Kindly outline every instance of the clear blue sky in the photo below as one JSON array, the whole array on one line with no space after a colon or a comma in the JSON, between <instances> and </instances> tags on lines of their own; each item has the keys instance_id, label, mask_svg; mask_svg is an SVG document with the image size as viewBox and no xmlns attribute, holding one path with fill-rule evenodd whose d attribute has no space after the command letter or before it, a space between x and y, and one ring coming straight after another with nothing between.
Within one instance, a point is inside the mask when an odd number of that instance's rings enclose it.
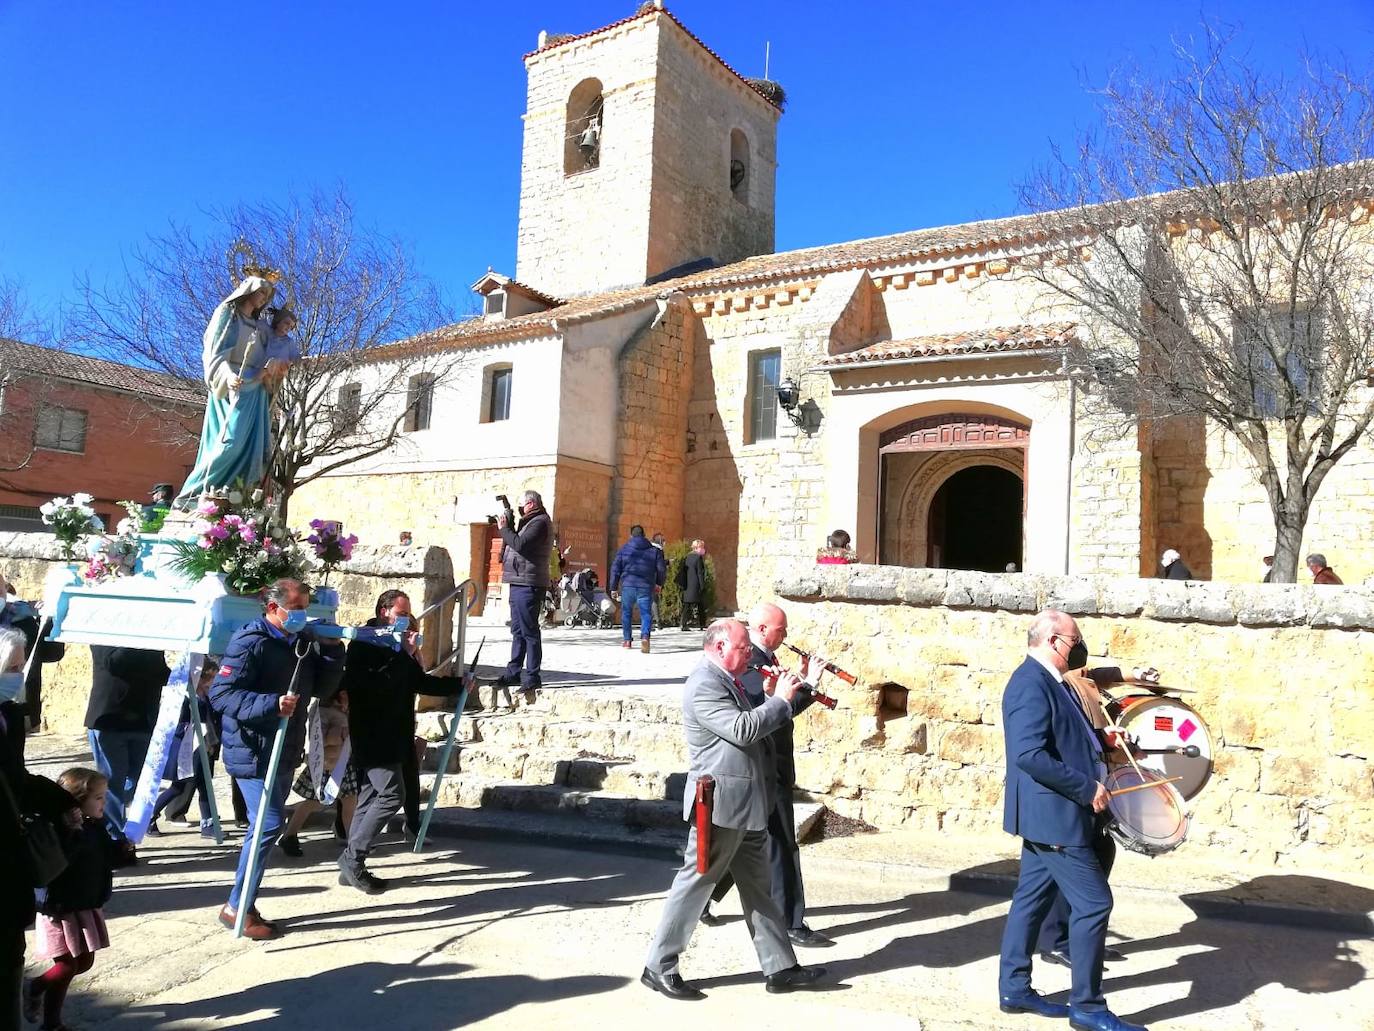
<instances>
[{"instance_id":1,"label":"clear blue sky","mask_svg":"<svg viewBox=\"0 0 1374 1031\"><path fill-rule=\"evenodd\" d=\"M123 252L171 220L196 222L203 208L343 182L364 221L410 241L423 269L458 294L489 266L513 273L525 80L521 56L535 46L538 31L583 32L631 14L638 0L359 3L294 0L255 6L175 2L55 3L50 0L0 0L0 274L21 280L31 301L46 308L71 295L74 274L89 272L97 281L118 271ZM1249 0L986 1L979 4L789 0L669 0L670 10L744 75L761 75L765 41L772 41L772 76L786 87L790 103L780 125L777 244L781 250L1015 212L1015 182L1046 155L1049 140L1068 142L1094 118L1090 86L1123 60L1158 66L1174 38L1196 33L1200 16L1238 25L1255 63L1270 70L1296 70L1301 50L1340 51L1357 67L1374 65L1374 3L1369 0Z\"/></svg>"}]
</instances>

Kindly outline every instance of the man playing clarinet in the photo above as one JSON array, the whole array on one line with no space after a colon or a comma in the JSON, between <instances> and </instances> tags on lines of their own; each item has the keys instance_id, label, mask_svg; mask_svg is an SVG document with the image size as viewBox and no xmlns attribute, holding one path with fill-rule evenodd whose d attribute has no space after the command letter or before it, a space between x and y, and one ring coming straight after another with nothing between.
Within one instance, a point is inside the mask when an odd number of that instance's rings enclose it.
<instances>
[{"instance_id":1,"label":"man playing clarinet","mask_svg":"<svg viewBox=\"0 0 1374 1031\"><path fill-rule=\"evenodd\" d=\"M793 794L796 782L792 722L787 721L764 740L776 778L776 799L768 821L770 862L772 871L772 896L786 920L789 938L796 946L823 947L834 945L833 941L809 928L805 922L805 894L793 810ZM787 636L787 616L779 606L763 602L750 612L748 627L751 651L747 670L740 678L751 704L757 707L765 702L764 669L778 667L775 649L781 647ZM811 692L799 692L791 703L794 718L814 702ZM712 892L711 902L722 899L734 882L727 872ZM720 922L707 907L701 918L702 922L712 926ZM819 676L819 665L811 663L816 669L803 671L807 681Z\"/></svg>"},{"instance_id":2,"label":"man playing clarinet","mask_svg":"<svg viewBox=\"0 0 1374 1031\"><path fill-rule=\"evenodd\" d=\"M793 718L792 703L801 682L786 672L764 680L765 702L756 708L749 702L739 678L748 664L751 646L744 626L732 618L714 621L705 634L703 659L686 681L683 698L684 722L689 753L689 768L684 797L684 816L691 822L683 865L674 879L640 982L672 999L695 1000L705 995L682 978L677 967L714 885L729 871L735 879L769 993L815 987L825 968L798 966L781 914L770 892L767 822L774 803L775 773L764 746L765 738ZM714 786L714 793L698 792L698 783Z\"/></svg>"}]
</instances>

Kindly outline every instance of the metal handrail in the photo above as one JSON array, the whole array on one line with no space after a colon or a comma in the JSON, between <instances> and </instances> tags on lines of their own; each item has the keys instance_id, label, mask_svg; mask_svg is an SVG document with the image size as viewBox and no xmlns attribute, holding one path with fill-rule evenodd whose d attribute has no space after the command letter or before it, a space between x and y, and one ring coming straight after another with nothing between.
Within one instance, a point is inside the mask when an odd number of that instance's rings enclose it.
<instances>
[{"instance_id":1,"label":"metal handrail","mask_svg":"<svg viewBox=\"0 0 1374 1031\"><path fill-rule=\"evenodd\" d=\"M441 599L433 603L413 619L417 623L447 604L454 599L470 585L473 589L473 598L464 608L469 610L476 602L478 594L478 588L474 580L468 578L459 584Z\"/></svg>"},{"instance_id":2,"label":"metal handrail","mask_svg":"<svg viewBox=\"0 0 1374 1031\"><path fill-rule=\"evenodd\" d=\"M426 672L433 675L452 662L455 657L461 658L465 652L467 621L470 609L476 603L479 589L470 577L458 585L442 599L427 607L416 619L417 624L427 616L442 608L461 594L466 594L468 587L472 588L472 597L456 607L458 618L457 632L451 641L452 650L431 669Z\"/></svg>"}]
</instances>

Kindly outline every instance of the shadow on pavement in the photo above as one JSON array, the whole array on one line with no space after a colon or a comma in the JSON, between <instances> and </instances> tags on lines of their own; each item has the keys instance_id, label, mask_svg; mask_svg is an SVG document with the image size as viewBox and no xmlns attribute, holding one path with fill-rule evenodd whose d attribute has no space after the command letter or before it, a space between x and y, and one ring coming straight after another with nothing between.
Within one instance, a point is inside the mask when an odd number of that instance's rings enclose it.
<instances>
[{"instance_id":1,"label":"shadow on pavement","mask_svg":"<svg viewBox=\"0 0 1374 1031\"><path fill-rule=\"evenodd\" d=\"M1125 1016L1140 1023L1169 1020L1239 1003L1270 983L1307 994L1324 994L1350 989L1365 978L1365 967L1353 957L1346 932L1272 927L1267 931L1256 926L1252 939L1239 938L1234 932L1237 923L1213 919L1206 915L1238 898L1278 903L1287 899L1307 901L1335 897L1364 911L1374 908L1374 891L1339 881L1301 875L1275 875L1256 878L1227 890L1180 896L1199 916L1175 933L1122 945L1122 951L1131 956L1154 950L1185 948L1191 950L1170 967L1112 978L1103 983L1106 992L1177 983L1189 983L1188 995ZM1268 951L1257 946L1237 955L1237 941L1271 942Z\"/></svg>"},{"instance_id":2,"label":"shadow on pavement","mask_svg":"<svg viewBox=\"0 0 1374 1031\"><path fill-rule=\"evenodd\" d=\"M601 976L538 977L524 974L458 977L474 968L458 963L396 964L369 961L304 977L294 977L254 986L245 990L182 1004L147 1004L123 1008L91 1007L87 1023L93 1026L154 1028L230 1020L237 1027L310 1028L340 1027L422 1031L441 1031L481 1021L521 1005L548 1003L617 989L628 982L627 977Z\"/></svg>"}]
</instances>

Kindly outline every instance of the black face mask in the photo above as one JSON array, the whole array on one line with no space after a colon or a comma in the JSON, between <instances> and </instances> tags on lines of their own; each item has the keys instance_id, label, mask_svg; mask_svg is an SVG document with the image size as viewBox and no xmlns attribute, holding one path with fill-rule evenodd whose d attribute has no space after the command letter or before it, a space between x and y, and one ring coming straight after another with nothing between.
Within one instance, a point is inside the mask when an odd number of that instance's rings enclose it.
<instances>
[{"instance_id":1,"label":"black face mask","mask_svg":"<svg viewBox=\"0 0 1374 1031\"><path fill-rule=\"evenodd\" d=\"M1072 646L1066 656L1067 668L1073 670L1085 667L1089 656L1089 652L1085 642L1081 639Z\"/></svg>"}]
</instances>

